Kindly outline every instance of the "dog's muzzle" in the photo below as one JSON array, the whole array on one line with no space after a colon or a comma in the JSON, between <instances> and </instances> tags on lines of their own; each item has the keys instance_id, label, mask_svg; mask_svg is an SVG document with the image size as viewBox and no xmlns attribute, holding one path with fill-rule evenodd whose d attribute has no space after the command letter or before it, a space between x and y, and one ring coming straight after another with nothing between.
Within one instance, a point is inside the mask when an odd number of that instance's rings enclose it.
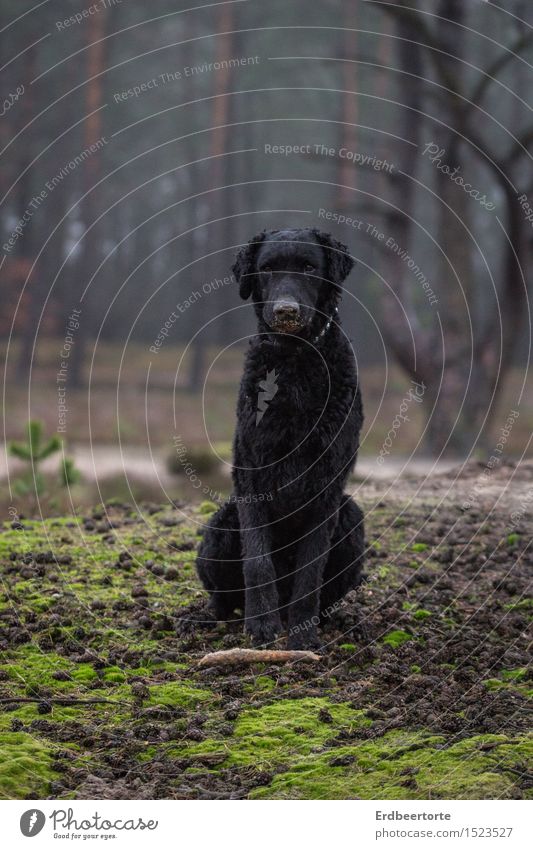
<instances>
[{"instance_id":1,"label":"dog's muzzle","mask_svg":"<svg viewBox=\"0 0 533 849\"><path fill-rule=\"evenodd\" d=\"M273 307L273 320L272 325L274 330L286 333L292 333L301 330L304 325L299 304L293 299L286 298L276 301Z\"/></svg>"}]
</instances>

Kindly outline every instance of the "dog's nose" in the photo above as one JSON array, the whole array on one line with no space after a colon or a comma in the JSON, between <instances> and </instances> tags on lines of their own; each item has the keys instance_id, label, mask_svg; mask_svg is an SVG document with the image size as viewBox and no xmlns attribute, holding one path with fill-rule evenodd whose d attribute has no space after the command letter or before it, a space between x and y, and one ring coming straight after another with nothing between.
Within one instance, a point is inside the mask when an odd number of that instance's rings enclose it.
<instances>
[{"instance_id":1,"label":"dog's nose","mask_svg":"<svg viewBox=\"0 0 533 849\"><path fill-rule=\"evenodd\" d=\"M300 312L298 303L294 300L285 299L281 299L274 304L273 311L275 319L279 321L292 321L298 318Z\"/></svg>"}]
</instances>

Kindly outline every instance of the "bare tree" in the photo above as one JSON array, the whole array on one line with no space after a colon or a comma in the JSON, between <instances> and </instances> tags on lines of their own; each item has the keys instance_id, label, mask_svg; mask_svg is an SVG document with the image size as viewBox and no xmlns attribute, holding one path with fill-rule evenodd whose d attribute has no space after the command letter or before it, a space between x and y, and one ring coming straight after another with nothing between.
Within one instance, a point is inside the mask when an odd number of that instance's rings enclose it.
<instances>
[{"instance_id":1,"label":"bare tree","mask_svg":"<svg viewBox=\"0 0 533 849\"><path fill-rule=\"evenodd\" d=\"M356 65L351 62L341 62L341 109L340 119L341 135L339 147L351 150L356 150L357 136L358 102L355 91L357 78ZM356 30L359 14L359 10L356 4L347 3L343 9L343 21L344 27L341 33L341 41L339 55L349 57L357 54L357 34ZM339 157L337 181L339 185L338 204L340 209L347 211L353 203L353 191L355 170L352 163L345 157Z\"/></svg>"},{"instance_id":2,"label":"bare tree","mask_svg":"<svg viewBox=\"0 0 533 849\"><path fill-rule=\"evenodd\" d=\"M424 120L421 115L433 98L437 97L438 119L434 137L450 169L460 171L466 163L487 175L503 202L501 239L503 258L497 294L487 306L487 296L470 326L470 316L476 309L476 291L480 281L473 265L474 248L471 236L472 199L451 180L449 171L436 169L435 191L440 221L439 311L445 325L446 351L443 355L440 340L425 327L419 309L412 303L412 285L406 265L388 253L387 276L409 319L409 326L398 319L397 303L390 299L385 303L383 319L388 342L403 370L416 380L423 380L427 387L426 402L432 413L426 432L430 451L462 453L479 431L484 442L496 399L505 381L527 313L527 288L522 271L527 258L526 221L517 196L533 191L533 185L524 184L524 160L533 141L533 126L525 129L518 143L508 139L505 151L493 132L480 132L480 106L493 96L500 75L533 40L533 30L520 31L513 43L489 63L473 85L464 72L464 5L456 0L441 0L438 17L432 23L412 6L387 4L382 9L395 20L397 62L403 77L403 126L398 135L418 143ZM407 250L412 241L414 228L411 216L415 207L421 157L403 144L397 147L395 157L401 164L388 189L392 207L385 215L398 243ZM463 408L459 426L453 426L461 403Z\"/></svg>"},{"instance_id":3,"label":"bare tree","mask_svg":"<svg viewBox=\"0 0 533 849\"><path fill-rule=\"evenodd\" d=\"M102 112L103 98L103 74L105 67L105 38L107 26L107 10L104 6L98 13L90 16L87 21L87 80L85 88L85 107L87 116L84 123L84 150L92 149L102 138L103 134ZM81 217L85 230L80 246L78 262L78 270L79 280L76 295L82 294L98 264L98 260L101 254L100 243L100 229L95 224L101 207L102 192L93 190L101 176L101 156L97 153L87 157L83 165L83 190L84 198L81 204ZM86 355L87 342L93 330L92 324L93 314L93 293L89 287L81 305L80 325L77 332L70 364L69 376L73 386L80 386L83 382L83 371ZM69 311L76 305L72 304L67 307Z\"/></svg>"},{"instance_id":4,"label":"bare tree","mask_svg":"<svg viewBox=\"0 0 533 849\"><path fill-rule=\"evenodd\" d=\"M38 46L34 44L37 39L37 30L31 26L24 35L33 46L25 53L25 61L20 63L21 81L24 92L21 102L19 125L14 125L20 135L16 149L16 174L15 193L16 217L20 222L28 213L35 189L35 171L30 167L35 153L35 146L31 140L31 130L28 129L36 113L35 87L32 83L37 74ZM17 265L29 275L25 280L26 294L20 305L23 314L18 323L21 334L17 368L17 380L26 378L30 368L38 319L42 305L43 287L39 267L34 265L38 241L38 218L32 214L25 227L23 235L15 247L15 278L10 282L16 282L16 271Z\"/></svg>"},{"instance_id":5,"label":"bare tree","mask_svg":"<svg viewBox=\"0 0 533 849\"><path fill-rule=\"evenodd\" d=\"M209 206L211 219L221 221L218 228L224 240L227 244L225 236L230 232L224 204L225 193L220 190L227 172L227 163L224 157L227 148L230 101L228 95L232 73L231 67L227 61L231 58L233 50L234 7L230 4L222 4L217 9L216 62L222 66L214 75L213 107L212 116L213 123L211 155L209 174L210 185L213 190ZM200 392L206 370L206 361L207 345L211 336L210 330L200 329L195 337L192 347L192 359L188 384L189 392ZM202 310L202 316L204 323L210 315L209 300Z\"/></svg>"}]
</instances>

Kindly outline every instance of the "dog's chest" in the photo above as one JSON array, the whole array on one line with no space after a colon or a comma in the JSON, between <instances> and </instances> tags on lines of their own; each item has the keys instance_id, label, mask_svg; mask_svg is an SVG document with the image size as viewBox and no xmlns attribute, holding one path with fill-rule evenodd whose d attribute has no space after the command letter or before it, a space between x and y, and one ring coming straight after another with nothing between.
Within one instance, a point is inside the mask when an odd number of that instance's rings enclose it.
<instances>
[{"instance_id":1,"label":"dog's chest","mask_svg":"<svg viewBox=\"0 0 533 849\"><path fill-rule=\"evenodd\" d=\"M264 375L258 379L253 379L248 382L245 391L245 413L248 424L247 430L253 442L259 441L265 451L269 446L277 456L279 446L295 448L310 432L316 431L327 412L331 391L325 369L305 369L298 373L283 367L266 369ZM248 427L251 421L253 428Z\"/></svg>"},{"instance_id":2,"label":"dog's chest","mask_svg":"<svg viewBox=\"0 0 533 849\"><path fill-rule=\"evenodd\" d=\"M265 374L249 373L241 389L239 408L239 432L240 448L248 463L256 469L263 468L265 474L274 474L278 481L287 476L293 478L294 472L310 465L310 460L318 461L322 452L328 449L350 416L349 406L356 392L347 392L345 384L339 384L338 376L318 360L296 369L284 367L265 369Z\"/></svg>"}]
</instances>

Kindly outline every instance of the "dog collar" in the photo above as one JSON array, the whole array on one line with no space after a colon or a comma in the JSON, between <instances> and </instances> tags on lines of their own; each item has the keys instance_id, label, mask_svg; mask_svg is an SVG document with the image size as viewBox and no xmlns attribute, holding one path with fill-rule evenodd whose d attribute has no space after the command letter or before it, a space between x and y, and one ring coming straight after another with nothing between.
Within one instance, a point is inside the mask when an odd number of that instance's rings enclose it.
<instances>
[{"instance_id":1,"label":"dog collar","mask_svg":"<svg viewBox=\"0 0 533 849\"><path fill-rule=\"evenodd\" d=\"M326 323L322 329L312 340L312 344L317 344L320 339L328 332L334 319L338 313L338 307L335 307L334 311L328 319Z\"/></svg>"},{"instance_id":2,"label":"dog collar","mask_svg":"<svg viewBox=\"0 0 533 849\"><path fill-rule=\"evenodd\" d=\"M315 345L326 335L339 311L337 306L335 307L333 312L326 322L321 331L310 340L311 344ZM279 347L281 342L276 338L266 338L261 340L260 345L270 345L274 347ZM302 342L298 347L301 351Z\"/></svg>"}]
</instances>

